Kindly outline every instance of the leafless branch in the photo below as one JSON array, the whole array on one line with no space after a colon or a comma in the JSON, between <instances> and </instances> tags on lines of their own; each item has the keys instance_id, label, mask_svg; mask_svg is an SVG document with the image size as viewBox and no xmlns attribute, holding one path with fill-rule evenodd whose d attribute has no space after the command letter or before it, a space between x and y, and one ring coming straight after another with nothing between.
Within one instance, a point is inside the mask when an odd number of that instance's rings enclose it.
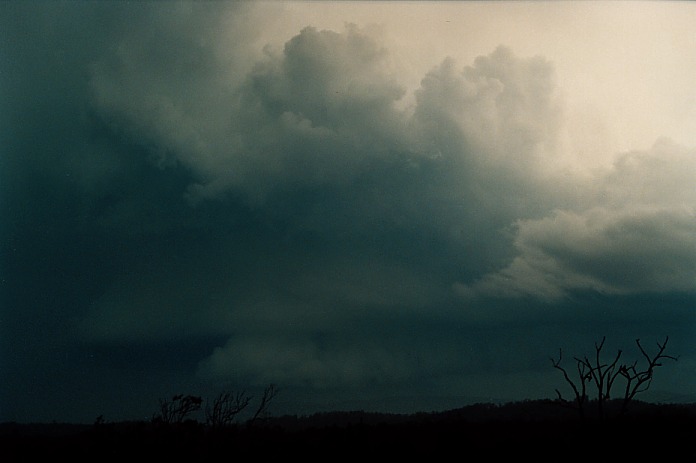
<instances>
[{"instance_id":1,"label":"leafless branch","mask_svg":"<svg viewBox=\"0 0 696 463\"><path fill-rule=\"evenodd\" d=\"M154 418L162 422L170 424L181 423L185 420L187 416L201 408L202 400L200 397L189 395L183 396L182 394L173 396L171 400L160 399L160 413Z\"/></svg>"},{"instance_id":2,"label":"leafless branch","mask_svg":"<svg viewBox=\"0 0 696 463\"><path fill-rule=\"evenodd\" d=\"M247 396L245 392L241 391L234 394L230 392L225 392L221 393L213 400L211 404L206 405L206 420L207 424L215 428L226 426L232 424L236 416L250 404L251 397Z\"/></svg>"},{"instance_id":3,"label":"leafless branch","mask_svg":"<svg viewBox=\"0 0 696 463\"><path fill-rule=\"evenodd\" d=\"M253 425L257 420L265 414L270 403L277 394L278 390L274 384L270 384L264 391L262 396L258 407L255 413L248 423L249 426Z\"/></svg>"},{"instance_id":4,"label":"leafless branch","mask_svg":"<svg viewBox=\"0 0 696 463\"><path fill-rule=\"evenodd\" d=\"M600 420L605 419L605 404L612 398L611 394L616 381L620 377L625 378L625 385L620 414L624 414L629 404L637 394L647 391L651 384L655 369L662 365L661 360L666 359L677 360L677 358L664 353L668 340L668 336L663 343L657 343L658 351L654 356L650 356L641 345L639 339L635 340L642 355L647 361L647 367L642 370L638 370L637 361L631 364L619 363L622 353L620 349L610 363L603 363L601 354L607 338L603 337L600 343L595 343L595 354L592 360L586 356L581 358L575 357L578 378L575 382L561 365L562 350L557 360L551 359L553 367L562 372L564 379L571 387L575 396L575 402L564 399L557 388L556 393L560 402L565 405L573 405L584 419L584 406L588 402L587 387L588 383L593 384L596 393L597 411Z\"/></svg>"}]
</instances>

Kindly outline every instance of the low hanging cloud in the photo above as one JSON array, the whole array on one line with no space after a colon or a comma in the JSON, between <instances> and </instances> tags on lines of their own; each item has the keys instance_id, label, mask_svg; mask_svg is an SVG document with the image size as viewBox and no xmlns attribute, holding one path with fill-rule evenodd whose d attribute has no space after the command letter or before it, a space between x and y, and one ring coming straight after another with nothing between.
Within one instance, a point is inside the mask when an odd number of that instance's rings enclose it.
<instances>
[{"instance_id":1,"label":"low hanging cloud","mask_svg":"<svg viewBox=\"0 0 696 463\"><path fill-rule=\"evenodd\" d=\"M232 337L225 346L215 349L212 355L200 364L199 375L210 380L228 380L232 378L256 385L262 385L270 383L280 383L290 386L302 385L320 389L339 386L351 387L402 380L413 375L412 367L403 353L388 350L382 343L372 344L364 341L359 344L326 345L326 343L295 337L287 339L275 336Z\"/></svg>"}]
</instances>

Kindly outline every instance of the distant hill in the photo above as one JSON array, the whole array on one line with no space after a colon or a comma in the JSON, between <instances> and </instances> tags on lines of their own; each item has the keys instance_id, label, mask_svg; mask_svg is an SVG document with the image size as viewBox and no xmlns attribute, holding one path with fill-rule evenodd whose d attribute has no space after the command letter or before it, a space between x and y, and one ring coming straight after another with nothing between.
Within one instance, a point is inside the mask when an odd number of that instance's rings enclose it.
<instances>
[{"instance_id":1,"label":"distant hill","mask_svg":"<svg viewBox=\"0 0 696 463\"><path fill-rule=\"evenodd\" d=\"M251 426L242 423L222 429L213 430L198 422L190 421L177 425L166 425L147 422L96 423L92 425L0 423L0 445L4 455L41 456L80 458L92 461L96 458L138 456L160 460L164 458L191 459L195 461L227 455L231 457L250 456L256 459L300 457L306 460L325 460L343 456L363 459L374 452L388 451L391 455L432 457L457 452L460 456L474 452L486 452L488 456L510 457L531 454L538 460L561 461L597 459L591 455L615 456L623 458L654 457L663 461L669 457L696 458L696 404L660 404L634 402L627 417L609 419L602 423L593 418L581 421L575 411L548 399L507 403L502 405L482 403L442 412L403 414L375 413L359 411L318 413L306 416L281 416L268 418Z\"/></svg>"},{"instance_id":2,"label":"distant hill","mask_svg":"<svg viewBox=\"0 0 696 463\"><path fill-rule=\"evenodd\" d=\"M512 402L501 404L496 404L483 402L441 412L424 412L409 414L397 414L357 411L341 411L317 413L305 416L284 416L268 418L263 425L271 427L277 426L287 429L304 429L312 427L341 427L359 424L370 425L387 424L467 422L472 423L495 422L537 422L541 421L572 422L578 420L578 413L573 409L560 405L557 401L544 399ZM634 401L631 405L627 418L642 418L660 416L676 416L696 419L696 403L662 404ZM613 405L609 403L609 419L617 413L618 401ZM589 419L592 420L593 404L587 406Z\"/></svg>"}]
</instances>

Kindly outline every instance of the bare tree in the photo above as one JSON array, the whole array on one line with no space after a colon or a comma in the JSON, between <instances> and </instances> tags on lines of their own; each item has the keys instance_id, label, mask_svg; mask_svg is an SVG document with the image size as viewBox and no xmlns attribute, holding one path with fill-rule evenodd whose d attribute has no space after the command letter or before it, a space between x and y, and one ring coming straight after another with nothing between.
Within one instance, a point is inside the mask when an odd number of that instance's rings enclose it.
<instances>
[{"instance_id":1,"label":"bare tree","mask_svg":"<svg viewBox=\"0 0 696 463\"><path fill-rule=\"evenodd\" d=\"M570 378L566 369L560 366L562 359L562 349L559 349L559 356L558 360L551 359L553 367L561 371L565 380L571 387L574 393L575 397L573 401L563 398L559 390L555 389L559 401L563 404L577 410L581 419L585 419L585 405L588 399L587 392L587 381L591 378L584 363L580 361L577 361L576 365L578 380L578 384Z\"/></svg>"},{"instance_id":2,"label":"bare tree","mask_svg":"<svg viewBox=\"0 0 696 463\"><path fill-rule=\"evenodd\" d=\"M260 418L264 417L267 412L268 407L270 403L277 394L278 390L274 384L270 384L264 391L260 401L259 405L254 414L247 424L251 426Z\"/></svg>"},{"instance_id":3,"label":"bare tree","mask_svg":"<svg viewBox=\"0 0 696 463\"><path fill-rule=\"evenodd\" d=\"M561 371L565 380L570 386L573 391L575 398L571 400L565 399L557 388L556 391L558 400L563 404L577 410L582 420L586 417L585 407L589 403L588 386L596 392L596 402L598 418L603 421L606 417L606 404L612 398L611 393L616 380L621 376L625 381L624 395L622 399L620 412L621 416L626 413L629 404L637 394L648 390L652 380L655 368L662 365L659 361L663 359L677 360L677 358L664 354L668 340L667 336L662 344L658 343L658 352L653 356L648 355L641 345L638 338L636 342L643 356L648 361L648 366L643 370L637 369L637 361L630 365L619 363L622 353L620 349L611 361L606 363L602 360L601 355L606 337L599 343L595 343L595 354L593 359L586 357L575 357L577 379L572 379L567 370L561 365L562 357L562 349L559 353L558 359L551 359L553 367Z\"/></svg>"},{"instance_id":4,"label":"bare tree","mask_svg":"<svg viewBox=\"0 0 696 463\"><path fill-rule=\"evenodd\" d=\"M231 425L237 415L249 405L251 398L243 391L235 394L228 392L221 393L212 401L212 405L208 403L205 411L207 424L213 428L217 428Z\"/></svg>"},{"instance_id":5,"label":"bare tree","mask_svg":"<svg viewBox=\"0 0 696 463\"><path fill-rule=\"evenodd\" d=\"M197 411L201 408L202 400L200 397L189 395L180 395L182 394L173 396L171 400L160 399L160 410L159 414L155 416L153 420L169 424L176 424L181 423L192 413Z\"/></svg>"},{"instance_id":6,"label":"bare tree","mask_svg":"<svg viewBox=\"0 0 696 463\"><path fill-rule=\"evenodd\" d=\"M647 368L641 371L636 368L637 361L630 366L622 365L618 372L626 379L625 390L620 413L625 415L629 403L637 394L648 390L652 381L655 368L661 366L660 360L667 359L677 361L678 357L667 355L664 354L669 337L666 337L663 343L657 343L658 351L652 358L641 345L639 339L636 339L636 343L641 353L648 363Z\"/></svg>"}]
</instances>

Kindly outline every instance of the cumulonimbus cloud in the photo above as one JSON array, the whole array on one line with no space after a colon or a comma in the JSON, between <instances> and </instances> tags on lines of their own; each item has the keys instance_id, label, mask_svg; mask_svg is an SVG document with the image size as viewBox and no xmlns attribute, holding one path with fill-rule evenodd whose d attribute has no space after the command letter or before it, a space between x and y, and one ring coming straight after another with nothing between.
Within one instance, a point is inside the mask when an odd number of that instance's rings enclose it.
<instances>
[{"instance_id":1,"label":"cumulonimbus cloud","mask_svg":"<svg viewBox=\"0 0 696 463\"><path fill-rule=\"evenodd\" d=\"M425 76L416 94L416 107L409 111L398 106L405 94L387 51L373 34L350 24L342 33L305 27L278 52L267 50L252 66L240 57L240 66L233 65L232 52L222 55L208 33L182 29L182 22L161 35L148 35L145 44L127 35L112 56L108 56L93 65L92 85L96 109L152 146L161 167L176 161L190 168L199 181L191 184L187 195L194 201L217 197L231 191L243 194L254 202L273 192L302 185L348 185L378 169L400 170L435 166L441 178L430 179L441 196L486 201L500 189L484 190L491 180L507 183L511 190L525 190L521 176L536 175L536 171L551 164L545 161L557 136L561 106L555 94L552 65L540 57L520 59L504 46L459 71L449 58ZM171 54L171 37L178 44L175 59L152 59ZM499 196L498 204L510 202ZM228 41L230 49L239 46Z\"/></svg>"},{"instance_id":2,"label":"cumulonimbus cloud","mask_svg":"<svg viewBox=\"0 0 696 463\"><path fill-rule=\"evenodd\" d=\"M559 257L542 245L565 235L564 227L585 231L584 239L566 240L565 252L597 262L593 249L611 242L607 231L617 227L643 229L660 217L677 227L694 199L680 193L690 180L693 155L670 143L657 144L652 150L621 156L610 171L574 178L562 169L558 143L564 107L555 87L553 65L541 57L522 59L503 46L459 70L450 58L424 76L415 94L415 106L408 111L397 106L405 91L390 65L389 52L380 45L377 37L351 24L342 33L306 27L276 52L268 50L252 64L235 68L213 40L203 40L210 34L187 29L175 60L149 61L169 48L166 37L149 36L149 53L143 53L143 45L127 35L113 56L95 64L93 77L94 103L99 110L149 138L163 158L189 166L199 181L189 186L188 195L196 201L233 191L258 201L273 191L302 187L352 188L358 182L364 190L352 198L356 216L389 213L411 223L442 224L450 235L460 220L462 228L487 232L516 222L515 255L509 268L457 286L464 292L485 292L486 287L508 288L504 292L557 295L572 287L624 291L636 285L605 281L601 274L582 270ZM644 241L637 255L655 256L650 241ZM677 265L651 257L656 267ZM390 209L363 214L382 203ZM685 288L684 278L675 278L674 287ZM408 206L417 203L430 206L425 210ZM598 242L583 248L581 243L594 240ZM612 256L616 265L627 260ZM668 288L664 281L654 288ZM659 275L671 275L666 267ZM457 204L443 209L439 204Z\"/></svg>"},{"instance_id":3,"label":"cumulonimbus cloud","mask_svg":"<svg viewBox=\"0 0 696 463\"><path fill-rule=\"evenodd\" d=\"M141 44L127 36L113 54L94 64L92 78L93 106L106 118L152 148L161 169L177 163L190 170L193 179L184 194L193 204L224 199L229 195L295 231L333 242L331 265L340 270L356 257L378 269L400 269L429 295L451 286L468 300L495 297L559 300L574 290L627 294L645 291L692 291L694 282L694 194L685 192L694 182L694 152L663 140L649 150L621 155L611 169L578 173L566 168L567 153L560 153L564 106L556 88L553 64L542 57L521 58L503 46L461 68L448 58L424 76L410 108L399 104L406 93L378 36L352 25L339 32L306 27L289 40L281 50L268 49L254 58L244 53L239 65L204 33L185 28L184 43L176 59L151 62L151 56L167 52L166 37L150 36L149 53L142 53ZM310 343L291 339L270 340L262 336L233 340L202 363L202 371L209 377L241 372L262 382L274 376L291 382L307 380L318 386L339 382L368 380L392 360L370 362L381 355L375 346L330 356ZM312 257L304 257L302 272L285 269L275 276L282 291L271 298L275 320L298 319L287 311L315 311L329 303L326 294L344 294L340 316L322 319L322 330L346 321L363 301L387 310L404 310L398 278L379 278L380 288L359 280L360 289L346 283L341 272L331 275ZM243 321L261 315L253 310L264 296L251 290L222 308L204 304L196 310L216 312L205 320ZM125 311L122 290L109 294L109 316ZM422 249L453 262L424 263ZM441 272L418 284L426 268ZM310 282L323 289L312 293ZM171 310L172 317L189 311ZM280 300L286 292L294 302ZM221 237L218 244L232 246Z\"/></svg>"}]
</instances>

